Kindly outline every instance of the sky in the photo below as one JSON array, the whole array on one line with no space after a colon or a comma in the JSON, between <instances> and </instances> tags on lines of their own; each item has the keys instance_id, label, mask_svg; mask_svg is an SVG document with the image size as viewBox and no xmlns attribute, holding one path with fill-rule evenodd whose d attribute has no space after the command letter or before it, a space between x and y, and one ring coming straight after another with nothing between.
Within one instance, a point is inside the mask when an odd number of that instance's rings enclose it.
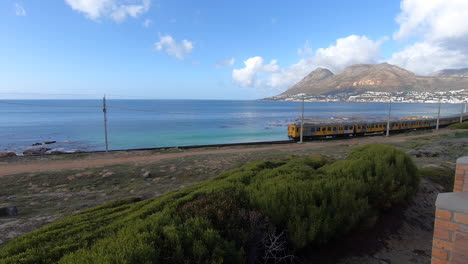
<instances>
[{"instance_id":1,"label":"sky","mask_svg":"<svg viewBox=\"0 0 468 264\"><path fill-rule=\"evenodd\" d=\"M72 99L100 98L104 93L113 98L184 99L256 99L279 94L293 85L317 67L327 68L337 74L351 64L386 62L400 66L421 75L427 75L440 69L468 67L468 0L392 0L380 1L370 0L286 1L240 0L236 1L126 0L62 0L48 1L26 0L0 0L0 98L27 99L57 98Z\"/></svg>"}]
</instances>

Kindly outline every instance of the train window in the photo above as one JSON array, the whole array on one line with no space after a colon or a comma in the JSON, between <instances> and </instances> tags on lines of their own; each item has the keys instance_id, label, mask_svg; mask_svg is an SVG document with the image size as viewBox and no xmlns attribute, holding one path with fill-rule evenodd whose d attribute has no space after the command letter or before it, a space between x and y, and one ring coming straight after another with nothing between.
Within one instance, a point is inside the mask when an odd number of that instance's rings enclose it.
<instances>
[{"instance_id":1,"label":"train window","mask_svg":"<svg viewBox=\"0 0 468 264\"><path fill-rule=\"evenodd\" d=\"M328 127L327 130L330 131L331 131L331 127Z\"/></svg>"},{"instance_id":2,"label":"train window","mask_svg":"<svg viewBox=\"0 0 468 264\"><path fill-rule=\"evenodd\" d=\"M336 131L337 130L336 127L333 127L333 131Z\"/></svg>"}]
</instances>

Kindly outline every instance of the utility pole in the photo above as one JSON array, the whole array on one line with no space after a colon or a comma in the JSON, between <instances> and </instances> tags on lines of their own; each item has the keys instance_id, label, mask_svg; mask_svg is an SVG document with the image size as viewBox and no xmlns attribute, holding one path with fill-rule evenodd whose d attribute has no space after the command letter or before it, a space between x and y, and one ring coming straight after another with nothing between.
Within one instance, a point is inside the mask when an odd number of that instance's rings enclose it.
<instances>
[{"instance_id":1,"label":"utility pole","mask_svg":"<svg viewBox=\"0 0 468 264\"><path fill-rule=\"evenodd\" d=\"M302 109L301 122L300 139L300 143L303 143L303 134L304 118L304 106L305 96L303 93L302 102Z\"/></svg>"},{"instance_id":2,"label":"utility pole","mask_svg":"<svg viewBox=\"0 0 468 264\"><path fill-rule=\"evenodd\" d=\"M106 102L106 98L104 94L103 101L103 108L104 122L105 138L105 147L107 153L108 151L108 143L107 126L107 115Z\"/></svg>"},{"instance_id":3,"label":"utility pole","mask_svg":"<svg viewBox=\"0 0 468 264\"><path fill-rule=\"evenodd\" d=\"M460 123L463 123L463 119L464 109L464 103L462 103L461 106Z\"/></svg>"},{"instance_id":4,"label":"utility pole","mask_svg":"<svg viewBox=\"0 0 468 264\"><path fill-rule=\"evenodd\" d=\"M438 112L436 127L436 130L439 130L439 122L440 116L441 106L441 102L439 99Z\"/></svg>"},{"instance_id":5,"label":"utility pole","mask_svg":"<svg viewBox=\"0 0 468 264\"><path fill-rule=\"evenodd\" d=\"M389 105L389 109L388 114L387 125L386 136L389 137L390 127L390 122L391 112L392 102L390 98Z\"/></svg>"}]
</instances>

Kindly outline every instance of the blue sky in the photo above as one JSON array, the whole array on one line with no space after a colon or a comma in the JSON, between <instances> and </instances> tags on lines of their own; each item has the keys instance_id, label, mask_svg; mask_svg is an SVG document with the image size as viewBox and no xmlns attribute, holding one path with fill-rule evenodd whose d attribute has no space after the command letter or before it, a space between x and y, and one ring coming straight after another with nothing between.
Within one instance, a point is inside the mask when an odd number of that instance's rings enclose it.
<instances>
[{"instance_id":1,"label":"blue sky","mask_svg":"<svg viewBox=\"0 0 468 264\"><path fill-rule=\"evenodd\" d=\"M468 24L460 23L468 14L468 1L453 0L353 1L220 1L108 0L66 0L48 1L26 0L21 1L1 0L0 8L0 98L95 98L105 93L120 98L133 96L138 97L168 99L255 99L280 93L317 67L325 67L337 72L354 63L377 63L385 61L401 66L420 74L426 74L442 68L468 67Z\"/></svg>"}]
</instances>

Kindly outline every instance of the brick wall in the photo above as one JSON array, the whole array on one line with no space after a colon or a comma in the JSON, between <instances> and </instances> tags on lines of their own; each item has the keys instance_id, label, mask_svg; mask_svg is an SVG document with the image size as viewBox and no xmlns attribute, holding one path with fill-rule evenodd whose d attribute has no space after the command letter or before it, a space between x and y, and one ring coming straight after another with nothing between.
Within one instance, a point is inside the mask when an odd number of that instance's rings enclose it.
<instances>
[{"instance_id":1,"label":"brick wall","mask_svg":"<svg viewBox=\"0 0 468 264\"><path fill-rule=\"evenodd\" d=\"M459 192L468 193L468 157L462 157L457 160L456 170L454 186L454 192Z\"/></svg>"},{"instance_id":2,"label":"brick wall","mask_svg":"<svg viewBox=\"0 0 468 264\"><path fill-rule=\"evenodd\" d=\"M458 158L457 163L454 187L454 193L442 193L438 195L436 203L435 222L432 249L432 264L468 264L468 157Z\"/></svg>"}]
</instances>

